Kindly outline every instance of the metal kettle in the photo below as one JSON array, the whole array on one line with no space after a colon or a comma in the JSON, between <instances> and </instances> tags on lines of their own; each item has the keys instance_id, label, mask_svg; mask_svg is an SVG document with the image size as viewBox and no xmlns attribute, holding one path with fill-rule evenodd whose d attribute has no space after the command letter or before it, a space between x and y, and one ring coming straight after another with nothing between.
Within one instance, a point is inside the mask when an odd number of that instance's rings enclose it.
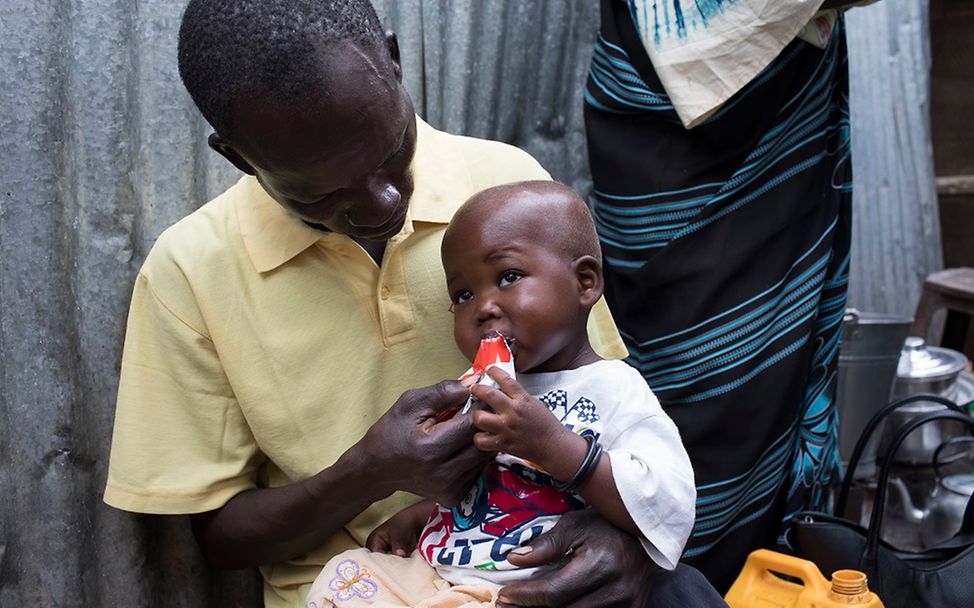
<instances>
[{"instance_id":1,"label":"metal kettle","mask_svg":"<svg viewBox=\"0 0 974 608\"><path fill-rule=\"evenodd\" d=\"M908 524L919 527L921 544L926 549L933 547L953 537L960 529L974 491L974 472L959 473L943 476L939 470L939 465L935 464L937 483L928 495L924 508L918 508L913 503L906 483L900 478L890 478L890 484L900 503L900 512ZM958 437L940 446L935 457L935 463L939 462L939 455L944 448L961 442L974 443L974 437Z\"/></svg>"}]
</instances>

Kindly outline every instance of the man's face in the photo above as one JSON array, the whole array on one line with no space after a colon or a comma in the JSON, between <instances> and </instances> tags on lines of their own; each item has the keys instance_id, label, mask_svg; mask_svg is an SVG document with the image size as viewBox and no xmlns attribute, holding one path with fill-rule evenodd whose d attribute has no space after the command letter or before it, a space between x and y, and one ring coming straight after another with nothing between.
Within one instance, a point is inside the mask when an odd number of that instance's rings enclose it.
<instances>
[{"instance_id":1,"label":"man's face","mask_svg":"<svg viewBox=\"0 0 974 608\"><path fill-rule=\"evenodd\" d=\"M325 76L321 94L302 104L256 99L238 100L233 109L236 131L228 145L240 156L269 195L298 218L352 237L372 241L387 241L403 227L413 185L409 167L415 151L416 125L412 103L400 82L392 60L379 50L366 49L348 41L332 45L322 51L321 68Z\"/></svg>"},{"instance_id":2,"label":"man's face","mask_svg":"<svg viewBox=\"0 0 974 608\"><path fill-rule=\"evenodd\" d=\"M580 303L580 287L571 260L559 249L546 242L543 223L552 218L539 218L518 211L518 204L499 205L494 212L466 215L450 226L442 251L443 262L454 315L454 334L458 347L468 359L473 360L482 338L494 330L513 340L512 348L517 372L556 371L573 367L575 359L587 346L584 311Z\"/></svg>"}]
</instances>

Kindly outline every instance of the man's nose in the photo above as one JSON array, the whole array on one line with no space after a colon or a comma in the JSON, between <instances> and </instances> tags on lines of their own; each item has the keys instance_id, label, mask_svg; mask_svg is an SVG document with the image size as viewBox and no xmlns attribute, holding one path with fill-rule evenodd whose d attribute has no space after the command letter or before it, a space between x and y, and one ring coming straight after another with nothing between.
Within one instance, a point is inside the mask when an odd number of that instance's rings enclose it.
<instances>
[{"instance_id":1,"label":"man's nose","mask_svg":"<svg viewBox=\"0 0 974 608\"><path fill-rule=\"evenodd\" d=\"M358 204L354 204L350 210L348 220L352 226L363 228L381 226L392 216L402 200L402 195L398 188L389 180L375 179L368 179L362 184L360 200Z\"/></svg>"}]
</instances>

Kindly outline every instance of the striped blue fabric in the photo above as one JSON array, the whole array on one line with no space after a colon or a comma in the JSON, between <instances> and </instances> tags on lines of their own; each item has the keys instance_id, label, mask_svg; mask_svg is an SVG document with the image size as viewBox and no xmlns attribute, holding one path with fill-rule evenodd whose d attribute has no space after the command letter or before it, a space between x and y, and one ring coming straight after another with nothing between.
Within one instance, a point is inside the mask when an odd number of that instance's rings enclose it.
<instances>
[{"instance_id":1,"label":"striped blue fabric","mask_svg":"<svg viewBox=\"0 0 974 608\"><path fill-rule=\"evenodd\" d=\"M595 46L584 100L594 183L592 207L604 252L608 298L630 352L628 362L640 370L678 425L694 462L698 484L697 521L684 556L716 581L733 580L749 550L778 542L790 515L802 508L823 508L838 465L835 397L837 357L848 276L851 175L845 50L840 21L833 44L823 51L799 41L790 45L764 72L697 129L685 131L653 71L623 10L603 7L603 28Z\"/></svg>"}]
</instances>

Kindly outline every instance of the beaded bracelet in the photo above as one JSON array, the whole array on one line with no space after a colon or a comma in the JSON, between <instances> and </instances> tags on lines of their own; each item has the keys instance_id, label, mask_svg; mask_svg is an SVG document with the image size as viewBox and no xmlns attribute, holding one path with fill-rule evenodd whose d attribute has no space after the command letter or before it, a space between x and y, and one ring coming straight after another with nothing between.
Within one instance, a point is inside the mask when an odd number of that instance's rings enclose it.
<instances>
[{"instance_id":1,"label":"beaded bracelet","mask_svg":"<svg viewBox=\"0 0 974 608\"><path fill-rule=\"evenodd\" d=\"M569 492L573 490L587 478L599 463L603 449L600 443L592 435L582 435L583 439L588 443L587 450L584 458L578 469L569 481L563 483L553 480L553 487L559 491L564 492Z\"/></svg>"}]
</instances>

